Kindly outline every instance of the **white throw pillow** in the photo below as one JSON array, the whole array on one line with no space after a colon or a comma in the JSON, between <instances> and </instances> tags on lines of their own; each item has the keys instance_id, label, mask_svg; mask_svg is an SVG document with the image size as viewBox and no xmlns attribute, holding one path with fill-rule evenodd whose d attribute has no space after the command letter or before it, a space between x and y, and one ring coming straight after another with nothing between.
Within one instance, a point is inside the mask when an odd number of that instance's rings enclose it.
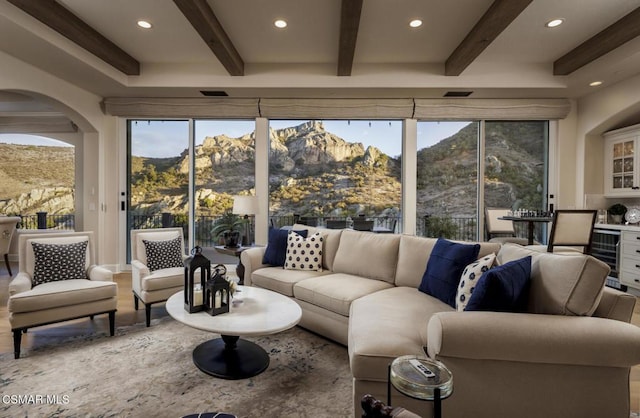
<instances>
[{"instance_id":1,"label":"white throw pillow","mask_svg":"<svg viewBox=\"0 0 640 418\"><path fill-rule=\"evenodd\" d=\"M299 270L322 271L322 259L323 237L318 231L306 239L298 234L289 234L287 240L287 248L284 269Z\"/></svg>"},{"instance_id":2,"label":"white throw pillow","mask_svg":"<svg viewBox=\"0 0 640 418\"><path fill-rule=\"evenodd\" d=\"M466 266L461 277L456 296L456 305L457 311L464 311L465 308L478 281L484 272L488 271L494 264L496 259L496 254L492 253Z\"/></svg>"}]
</instances>

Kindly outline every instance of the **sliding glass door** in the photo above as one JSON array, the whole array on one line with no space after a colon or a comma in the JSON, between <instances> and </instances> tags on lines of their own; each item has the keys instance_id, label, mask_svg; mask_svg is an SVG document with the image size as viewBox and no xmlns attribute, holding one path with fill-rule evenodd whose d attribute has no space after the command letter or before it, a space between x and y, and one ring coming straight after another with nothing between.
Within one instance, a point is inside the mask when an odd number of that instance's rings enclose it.
<instances>
[{"instance_id":1,"label":"sliding glass door","mask_svg":"<svg viewBox=\"0 0 640 418\"><path fill-rule=\"evenodd\" d=\"M477 209L479 123L467 121L443 122L418 122L417 147L416 223L417 236L442 237L461 240L477 240Z\"/></svg>"}]
</instances>

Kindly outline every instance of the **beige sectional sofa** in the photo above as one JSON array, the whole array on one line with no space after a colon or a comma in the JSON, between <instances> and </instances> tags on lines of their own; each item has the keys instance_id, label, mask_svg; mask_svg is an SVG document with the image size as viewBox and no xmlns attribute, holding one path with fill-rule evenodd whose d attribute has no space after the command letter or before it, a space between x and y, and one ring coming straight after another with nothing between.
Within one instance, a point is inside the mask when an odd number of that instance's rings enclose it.
<instances>
[{"instance_id":1,"label":"beige sectional sofa","mask_svg":"<svg viewBox=\"0 0 640 418\"><path fill-rule=\"evenodd\" d=\"M377 234L347 230L331 230L295 225L294 230L307 230L309 235L320 231L324 238L323 271L296 271L262 264L264 247L244 251L240 257L245 267L245 284L273 290L293 298L302 308L301 326L348 346L353 385L354 415L359 416L361 397L368 393L386 402L388 365L396 357L407 354L426 354L447 364L454 376L454 393L442 403L445 417L604 417L628 417L630 409L629 378L630 366L640 363L640 329L630 324L636 297L603 287L609 267L590 256L539 253L517 245L481 242L479 257L496 252L499 264L532 255L532 269L528 313L461 312L418 289L436 239L394 234ZM394 392L392 405L405 407L427 417L431 416L431 404L410 399Z\"/></svg>"}]
</instances>

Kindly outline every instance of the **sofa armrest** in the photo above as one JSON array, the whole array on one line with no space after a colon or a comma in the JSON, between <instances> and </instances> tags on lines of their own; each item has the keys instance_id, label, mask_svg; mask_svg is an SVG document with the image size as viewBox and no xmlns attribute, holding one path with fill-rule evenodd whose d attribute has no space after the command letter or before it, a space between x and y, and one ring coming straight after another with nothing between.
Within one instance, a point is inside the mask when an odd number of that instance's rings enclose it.
<instances>
[{"instance_id":1,"label":"sofa armrest","mask_svg":"<svg viewBox=\"0 0 640 418\"><path fill-rule=\"evenodd\" d=\"M429 356L433 358L444 357L536 363L620 367L629 367L640 363L640 328L628 323L615 320L594 317L522 314L490 312L444 312L433 315L428 324L427 337L427 348Z\"/></svg>"},{"instance_id":2,"label":"sofa armrest","mask_svg":"<svg viewBox=\"0 0 640 418\"><path fill-rule=\"evenodd\" d=\"M105 268L100 266L93 265L88 268L87 273L89 280L98 281L113 281L113 272Z\"/></svg>"},{"instance_id":3,"label":"sofa armrest","mask_svg":"<svg viewBox=\"0 0 640 418\"><path fill-rule=\"evenodd\" d=\"M244 274L244 285L249 286L251 285L251 278L252 272L260 268L267 267L268 265L262 263L263 257L267 247L254 247L243 251L240 255L240 259L245 269Z\"/></svg>"},{"instance_id":4,"label":"sofa armrest","mask_svg":"<svg viewBox=\"0 0 640 418\"><path fill-rule=\"evenodd\" d=\"M32 289L32 281L30 276L27 273L21 272L16 275L16 277L9 283L9 297Z\"/></svg>"}]
</instances>

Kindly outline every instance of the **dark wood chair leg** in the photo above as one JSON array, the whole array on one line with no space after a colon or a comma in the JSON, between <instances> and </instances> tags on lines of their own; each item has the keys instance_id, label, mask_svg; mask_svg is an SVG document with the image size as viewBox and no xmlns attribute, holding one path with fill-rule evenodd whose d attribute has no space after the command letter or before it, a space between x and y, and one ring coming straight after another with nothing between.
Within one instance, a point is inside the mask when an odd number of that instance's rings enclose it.
<instances>
[{"instance_id":1,"label":"dark wood chair leg","mask_svg":"<svg viewBox=\"0 0 640 418\"><path fill-rule=\"evenodd\" d=\"M109 322L110 336L114 336L115 330L115 315L116 311L112 311L108 313L109 317Z\"/></svg>"},{"instance_id":2,"label":"dark wood chair leg","mask_svg":"<svg viewBox=\"0 0 640 418\"><path fill-rule=\"evenodd\" d=\"M134 292L134 309L137 311L139 307L139 301L137 296Z\"/></svg>"},{"instance_id":3,"label":"dark wood chair leg","mask_svg":"<svg viewBox=\"0 0 640 418\"><path fill-rule=\"evenodd\" d=\"M151 315L151 304L145 304L146 323L146 327L150 327Z\"/></svg>"},{"instance_id":4,"label":"dark wood chair leg","mask_svg":"<svg viewBox=\"0 0 640 418\"><path fill-rule=\"evenodd\" d=\"M15 329L17 330L13 330L14 348L14 359L19 359L20 355L21 338L22 334L22 330L20 329Z\"/></svg>"},{"instance_id":5,"label":"dark wood chair leg","mask_svg":"<svg viewBox=\"0 0 640 418\"><path fill-rule=\"evenodd\" d=\"M4 255L4 258L7 270L8 270L9 276L12 276L12 272L10 266L8 258L8 254L6 252Z\"/></svg>"}]
</instances>

